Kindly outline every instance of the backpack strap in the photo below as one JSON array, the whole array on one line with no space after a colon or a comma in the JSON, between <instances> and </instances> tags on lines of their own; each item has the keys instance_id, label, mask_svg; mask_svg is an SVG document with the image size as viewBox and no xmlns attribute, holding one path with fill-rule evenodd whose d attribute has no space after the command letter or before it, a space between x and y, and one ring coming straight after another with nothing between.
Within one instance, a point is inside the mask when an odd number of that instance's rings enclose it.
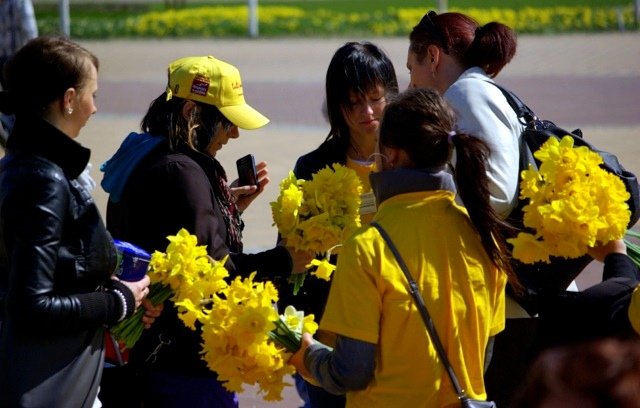
<instances>
[{"instance_id":1,"label":"backpack strap","mask_svg":"<svg viewBox=\"0 0 640 408\"><path fill-rule=\"evenodd\" d=\"M515 113L521 124L528 128L533 128L539 120L534 112L514 93L492 81L486 80L484 81L495 86L500 90ZM521 134L519 146L519 165L518 176L522 171L527 169L530 163L535 163L533 153L528 147L525 138ZM520 227L522 226L520 223L522 219L522 209L526 203L520 198L518 203L511 216L511 222Z\"/></svg>"},{"instance_id":2,"label":"backpack strap","mask_svg":"<svg viewBox=\"0 0 640 408\"><path fill-rule=\"evenodd\" d=\"M534 112L516 95L514 93L492 81L486 80L486 82L491 84L498 88L502 93L505 97L507 101L512 108L523 125L527 125L534 121L538 119Z\"/></svg>"},{"instance_id":3,"label":"backpack strap","mask_svg":"<svg viewBox=\"0 0 640 408\"><path fill-rule=\"evenodd\" d=\"M634 173L627 171L619 162L615 155L599 149L583 138L581 130L577 129L570 132L557 126L552 121L539 119L528 106L521 101L514 93L492 81L485 80L498 88L502 93L520 121L525 127L521 135L519 166L519 174L532 164L537 170L539 163L533 155L551 136L560 139L565 136L573 137L574 146L584 146L601 156L603 163L601 167L619 178L624 184L631 197L627 201L631 215L628 226L629 230L640 218L640 186ZM527 282L540 282L543 275L542 271L548 269L538 264L528 265L519 264L515 269L518 276L528 287ZM518 203L509 216L509 221L517 227L523 227L523 210L527 202L519 198ZM569 272L576 269L578 264L582 258L567 260L554 259L555 264L566 261L566 265L557 270L565 270ZM527 273L534 279L526 278ZM580 265L579 270L583 269L585 265ZM527 310L528 306L520 302ZM560 276L554 271L553 276ZM523 272L526 268L531 272Z\"/></svg>"}]
</instances>

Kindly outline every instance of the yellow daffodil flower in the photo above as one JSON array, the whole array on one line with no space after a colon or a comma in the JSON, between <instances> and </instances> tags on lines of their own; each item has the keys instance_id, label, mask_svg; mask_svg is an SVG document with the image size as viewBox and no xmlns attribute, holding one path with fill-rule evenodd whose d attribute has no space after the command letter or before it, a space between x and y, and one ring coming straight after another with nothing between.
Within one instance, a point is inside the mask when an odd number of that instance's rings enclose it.
<instances>
[{"instance_id":1,"label":"yellow daffodil flower","mask_svg":"<svg viewBox=\"0 0 640 408\"><path fill-rule=\"evenodd\" d=\"M528 203L524 208L523 224L535 233L520 233L517 237L508 240L513 246L513 256L525 263L548 262L550 256L573 258L586 254L589 247L623 237L630 217L630 212L626 202L630 196L621 180L600 167L602 160L599 155L583 146L575 147L572 137L566 136L561 139L551 138L533 155L542 162L537 172L532 166L521 173L520 198L528 199Z\"/></svg>"}]
</instances>

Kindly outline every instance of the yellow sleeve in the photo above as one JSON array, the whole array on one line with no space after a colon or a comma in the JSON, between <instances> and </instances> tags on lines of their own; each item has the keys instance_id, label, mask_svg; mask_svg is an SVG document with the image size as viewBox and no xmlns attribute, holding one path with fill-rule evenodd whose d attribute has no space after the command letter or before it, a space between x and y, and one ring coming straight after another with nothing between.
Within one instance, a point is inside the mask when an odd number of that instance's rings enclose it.
<instances>
[{"instance_id":1,"label":"yellow sleeve","mask_svg":"<svg viewBox=\"0 0 640 408\"><path fill-rule=\"evenodd\" d=\"M341 250L333 277L330 291L324 314L320 324L321 329L326 330L355 339L372 343L378 343L379 333L379 324L382 310L377 281L377 274L372 271L371 254L366 252L367 245L361 245L359 239L361 235L357 234L346 242Z\"/></svg>"}]
</instances>

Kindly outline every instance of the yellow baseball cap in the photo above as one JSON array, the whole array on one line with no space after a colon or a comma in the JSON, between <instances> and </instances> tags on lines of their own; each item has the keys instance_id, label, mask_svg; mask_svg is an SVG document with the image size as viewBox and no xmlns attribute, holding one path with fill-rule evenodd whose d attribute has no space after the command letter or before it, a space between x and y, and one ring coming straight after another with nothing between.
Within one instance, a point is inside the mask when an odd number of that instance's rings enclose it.
<instances>
[{"instance_id":1,"label":"yellow baseball cap","mask_svg":"<svg viewBox=\"0 0 640 408\"><path fill-rule=\"evenodd\" d=\"M250 106L245 102L240 74L237 68L212 56L198 56L181 58L170 63L168 69L167 101L174 97L187 99L211 105L216 106L229 121L240 128L249 130L259 128L269 123L269 119Z\"/></svg>"}]
</instances>

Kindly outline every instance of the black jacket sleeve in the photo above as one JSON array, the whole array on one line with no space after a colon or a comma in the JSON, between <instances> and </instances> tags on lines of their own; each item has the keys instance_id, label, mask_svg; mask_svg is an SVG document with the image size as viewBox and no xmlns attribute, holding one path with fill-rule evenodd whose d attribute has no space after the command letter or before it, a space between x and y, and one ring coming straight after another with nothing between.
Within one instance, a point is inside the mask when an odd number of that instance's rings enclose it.
<instances>
[{"instance_id":1,"label":"black jacket sleeve","mask_svg":"<svg viewBox=\"0 0 640 408\"><path fill-rule=\"evenodd\" d=\"M607 255L604 261L603 280L598 283L579 292L568 292L546 293L540 297L539 349L560 345L575 343L610 336L627 336L635 334L629 321L627 312L633 291L640 282L637 268L631 259L627 255L615 253Z\"/></svg>"},{"instance_id":2,"label":"black jacket sleeve","mask_svg":"<svg viewBox=\"0 0 640 408\"><path fill-rule=\"evenodd\" d=\"M213 259L219 261L229 255L226 266L231 275L247 276L252 272L257 271L260 278L268 278L277 273L290 274L292 267L292 261L286 248L278 247L256 254L232 253L226 243L227 231L225 222L209 177L198 163L179 154L173 154L134 175L127 185L123 199L120 204L108 203L112 210L122 207L130 207L126 225L121 222L115 222L116 216L108 221L115 238L128 240L150 251L157 250L164 251L169 242L165 237L176 234L182 227L197 237L199 245L206 245L208 253Z\"/></svg>"},{"instance_id":3,"label":"black jacket sleeve","mask_svg":"<svg viewBox=\"0 0 640 408\"><path fill-rule=\"evenodd\" d=\"M229 254L237 274L243 276L247 276L252 272L257 271L257 279L261 280L273 278L277 276L289 276L292 270L292 261L287 249L281 246L276 246L275 248L254 254L236 253Z\"/></svg>"},{"instance_id":4,"label":"black jacket sleeve","mask_svg":"<svg viewBox=\"0 0 640 408\"><path fill-rule=\"evenodd\" d=\"M46 330L54 332L78 331L117 320L122 313L122 306L116 294L99 290L99 281L92 287L80 287L73 284L78 277L64 275L78 272L59 263L63 249L63 236L69 221L70 189L63 174L50 168L42 168L38 171L26 172L15 178L10 197L5 198L2 217L5 221L2 227L9 262L9 275L7 295L7 305L20 318L15 321L25 329Z\"/></svg>"}]
</instances>

